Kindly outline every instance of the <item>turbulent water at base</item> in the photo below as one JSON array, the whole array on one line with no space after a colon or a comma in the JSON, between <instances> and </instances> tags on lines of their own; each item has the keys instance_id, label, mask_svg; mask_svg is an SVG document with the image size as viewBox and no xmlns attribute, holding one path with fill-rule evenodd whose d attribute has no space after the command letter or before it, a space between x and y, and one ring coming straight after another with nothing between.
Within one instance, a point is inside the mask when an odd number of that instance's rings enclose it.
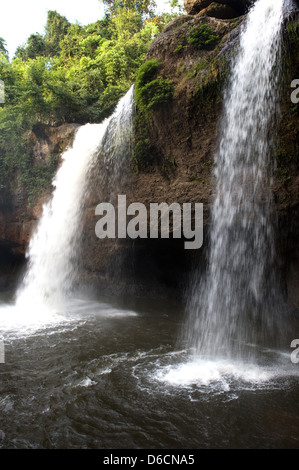
<instances>
[{"instance_id":1,"label":"turbulent water at base","mask_svg":"<svg viewBox=\"0 0 299 470\"><path fill-rule=\"evenodd\" d=\"M275 289L273 261L275 256L271 198L271 134L271 119L275 116L278 88L282 22L284 0L258 0L252 8L241 33L240 48L232 70L230 83L225 93L220 145L215 160L216 197L213 205L210 238L210 247L207 273L202 281L195 278L188 308L190 314L187 329L187 339L190 346L194 348L196 356L206 355L213 357L232 356L236 358L244 356L247 343L263 342L268 332L277 334L275 307Z\"/></svg>"},{"instance_id":2,"label":"turbulent water at base","mask_svg":"<svg viewBox=\"0 0 299 470\"><path fill-rule=\"evenodd\" d=\"M121 167L127 148L130 144L133 112L133 86L129 91L120 101L113 115L100 124L88 124L79 128L75 136L73 146L62 155L62 163L53 182L54 188L52 199L43 208L43 214L38 224L37 229L30 242L28 251L29 265L21 287L17 294L17 305L22 309L38 309L47 307L59 309L70 295L76 274L80 236L82 232L82 214L84 205L93 171L97 171L94 166L100 158L109 175L112 167L115 175L121 173Z\"/></svg>"},{"instance_id":3,"label":"turbulent water at base","mask_svg":"<svg viewBox=\"0 0 299 470\"><path fill-rule=\"evenodd\" d=\"M14 307L0 293L0 330L4 335L6 364L0 364L0 448L67 448L122 449L265 448L298 448L299 403L298 398L299 366L291 363L289 352L268 350L264 352L266 360L262 367L213 361L183 364L189 357L185 351L175 350L175 344L182 317L183 306L172 300L129 299L73 298L65 314L55 323L40 322L38 329L9 323ZM28 323L29 310L23 310Z\"/></svg>"}]
</instances>

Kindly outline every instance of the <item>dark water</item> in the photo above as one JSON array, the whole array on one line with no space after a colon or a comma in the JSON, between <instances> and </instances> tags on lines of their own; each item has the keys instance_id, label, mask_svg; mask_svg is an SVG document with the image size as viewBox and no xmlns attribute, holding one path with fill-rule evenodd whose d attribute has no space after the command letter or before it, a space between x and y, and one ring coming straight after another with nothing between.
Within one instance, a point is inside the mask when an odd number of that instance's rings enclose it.
<instances>
[{"instance_id":1,"label":"dark water","mask_svg":"<svg viewBox=\"0 0 299 470\"><path fill-rule=\"evenodd\" d=\"M150 300L134 299L125 302L108 299L93 301L73 300L62 313L48 316L43 313L33 319L28 312L20 312L16 317L15 308L6 299L0 308L0 330L5 342L6 362L0 365L0 448L102 448L106 449L137 448L260 448L299 447L299 364L291 364L290 351L261 351L261 365L205 361L192 362L188 352L177 349L176 340L183 319L183 306L175 303Z\"/></svg>"}]
</instances>

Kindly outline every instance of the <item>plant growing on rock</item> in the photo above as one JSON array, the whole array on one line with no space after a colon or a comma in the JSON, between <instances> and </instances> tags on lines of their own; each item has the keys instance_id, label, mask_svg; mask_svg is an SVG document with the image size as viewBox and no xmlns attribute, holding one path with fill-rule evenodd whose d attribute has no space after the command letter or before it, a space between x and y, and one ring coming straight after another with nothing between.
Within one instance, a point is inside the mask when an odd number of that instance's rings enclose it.
<instances>
[{"instance_id":1,"label":"plant growing on rock","mask_svg":"<svg viewBox=\"0 0 299 470\"><path fill-rule=\"evenodd\" d=\"M190 29L187 38L187 43L192 44L196 47L200 49L200 48L204 48L208 46L213 45L219 40L219 36L215 34L212 28L207 25L203 24L199 28L193 27Z\"/></svg>"},{"instance_id":2,"label":"plant growing on rock","mask_svg":"<svg viewBox=\"0 0 299 470\"><path fill-rule=\"evenodd\" d=\"M154 59L146 62L139 68L137 75L135 86L135 96L137 105L141 111L147 111L152 108L157 108L161 105L167 102L172 98L174 89L173 84L168 80L156 75L161 65L161 63Z\"/></svg>"}]
</instances>

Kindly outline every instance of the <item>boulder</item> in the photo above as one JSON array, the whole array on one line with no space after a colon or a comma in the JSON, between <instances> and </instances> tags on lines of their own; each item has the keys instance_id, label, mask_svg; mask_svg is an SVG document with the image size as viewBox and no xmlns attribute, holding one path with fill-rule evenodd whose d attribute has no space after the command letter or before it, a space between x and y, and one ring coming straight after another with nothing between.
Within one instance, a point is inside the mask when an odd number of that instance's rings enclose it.
<instances>
[{"instance_id":1,"label":"boulder","mask_svg":"<svg viewBox=\"0 0 299 470\"><path fill-rule=\"evenodd\" d=\"M202 10L199 14L199 16L208 16L213 18L222 19L231 19L235 18L239 16L235 9L227 5L224 5L219 3L213 2L206 8Z\"/></svg>"},{"instance_id":2,"label":"boulder","mask_svg":"<svg viewBox=\"0 0 299 470\"><path fill-rule=\"evenodd\" d=\"M252 3L254 3L254 0L217 0L217 2L213 2L213 0L184 0L184 5L187 13L192 15L196 14L200 12L204 9L208 7L213 3L217 3L228 7L233 8L238 16L245 14Z\"/></svg>"}]
</instances>

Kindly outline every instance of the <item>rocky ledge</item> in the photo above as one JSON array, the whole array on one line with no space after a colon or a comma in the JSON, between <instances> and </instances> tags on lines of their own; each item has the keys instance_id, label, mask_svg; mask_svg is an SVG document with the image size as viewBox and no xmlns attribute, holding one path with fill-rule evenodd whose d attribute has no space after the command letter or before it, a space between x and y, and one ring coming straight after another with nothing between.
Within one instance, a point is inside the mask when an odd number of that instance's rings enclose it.
<instances>
[{"instance_id":1,"label":"rocky ledge","mask_svg":"<svg viewBox=\"0 0 299 470\"><path fill-rule=\"evenodd\" d=\"M229 19L244 15L252 4L254 0L216 0L218 1L210 0L184 0L184 4L186 12L191 15L199 14L213 17L221 19Z\"/></svg>"}]
</instances>

